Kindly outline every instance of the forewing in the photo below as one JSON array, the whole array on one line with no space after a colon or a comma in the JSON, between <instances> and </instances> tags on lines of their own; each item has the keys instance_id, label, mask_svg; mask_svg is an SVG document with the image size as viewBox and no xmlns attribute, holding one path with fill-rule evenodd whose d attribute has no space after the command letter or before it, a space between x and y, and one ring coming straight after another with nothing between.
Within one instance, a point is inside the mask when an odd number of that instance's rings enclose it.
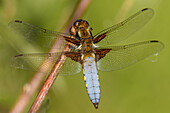
<instances>
[{"instance_id":1,"label":"forewing","mask_svg":"<svg viewBox=\"0 0 170 113\"><path fill-rule=\"evenodd\" d=\"M59 53L41 53L25 54L21 54L16 56L12 58L11 62L11 66L15 68L27 70L34 71L39 71L43 73L47 73L50 72L54 65L58 59L60 54L62 53L60 52L61 53L57 52ZM81 70L81 64L72 60L69 58L67 58L61 70L60 71L59 75L73 75L80 72Z\"/></svg>"},{"instance_id":2,"label":"forewing","mask_svg":"<svg viewBox=\"0 0 170 113\"><path fill-rule=\"evenodd\" d=\"M53 31L52 31L38 27L22 21L16 20L11 22L10 22L8 26L9 26L9 28L21 35L25 37L24 38L32 43L36 43L40 45L41 46L47 47L51 47L51 46L55 40L57 37L58 39L58 36L70 37L70 36L66 34ZM41 41L42 43L42 44L40 43ZM45 43L45 44L43 43L44 41ZM63 39L64 41L64 38Z\"/></svg>"},{"instance_id":3,"label":"forewing","mask_svg":"<svg viewBox=\"0 0 170 113\"><path fill-rule=\"evenodd\" d=\"M152 9L147 8L145 9L144 9L138 12L127 19L120 23L110 27L100 32L94 36L94 43L96 43L96 45L101 46L114 44L119 42L127 38L131 35L137 31L143 26L150 20L154 13Z\"/></svg>"},{"instance_id":4,"label":"forewing","mask_svg":"<svg viewBox=\"0 0 170 113\"><path fill-rule=\"evenodd\" d=\"M108 48L106 49L111 49L109 53L108 53L102 58L97 62L97 66L99 70L103 71L107 71L118 70L126 67L135 63L152 55L153 55L163 49L164 46L162 42L156 41L143 41L145 42L141 42L127 45L119 46L106 47ZM97 48L100 49L105 49L103 48Z\"/></svg>"}]
</instances>

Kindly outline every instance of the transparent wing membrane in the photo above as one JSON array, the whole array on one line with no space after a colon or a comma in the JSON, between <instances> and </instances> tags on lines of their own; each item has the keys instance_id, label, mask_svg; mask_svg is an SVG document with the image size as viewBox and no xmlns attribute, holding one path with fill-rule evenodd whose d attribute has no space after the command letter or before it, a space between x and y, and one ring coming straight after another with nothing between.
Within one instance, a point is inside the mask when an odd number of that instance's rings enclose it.
<instances>
[{"instance_id":1,"label":"transparent wing membrane","mask_svg":"<svg viewBox=\"0 0 170 113\"><path fill-rule=\"evenodd\" d=\"M159 52L164 47L163 43L155 40L149 41L140 42L132 44L125 45L119 46L112 46L112 45L121 41L127 38L131 35L137 31L143 26L150 20L154 13L152 9L146 8L133 15L127 19L120 23L110 27L102 31L95 35L92 43L89 37L75 37L79 34L75 28L79 28L73 25L70 34L75 34L74 38L69 35L62 33L57 32L48 30L41 28L35 26L21 21L16 20L9 23L9 27L13 30L19 33L23 36L28 40L33 42L37 42L41 41L46 43L45 47L51 47L51 45L58 36L62 36L65 37L66 41L75 44L74 48L69 51L64 52L67 58L60 71L59 75L73 75L79 73L83 66L79 63L81 59L81 55L84 55L88 53L85 48L89 43L93 46L88 46L93 47L96 52L97 66L99 70L104 71L109 71L121 69L135 63L152 55ZM29 70L40 71L44 73L49 72L60 56L61 52L57 51L59 52L53 53L43 53L23 54L13 57L11 63L12 67L16 68ZM84 23L80 25L88 25L85 20L78 20L77 22L83 21ZM84 42L80 38L89 39L89 41L87 40ZM86 36L88 34L82 34ZM83 43L81 46L80 43ZM96 46L94 46L93 42ZM80 24L75 24L76 25ZM87 32L82 32L85 33Z\"/></svg>"},{"instance_id":2,"label":"transparent wing membrane","mask_svg":"<svg viewBox=\"0 0 170 113\"><path fill-rule=\"evenodd\" d=\"M43 73L47 73L51 71L52 68L58 59L58 58L61 53L35 53L33 54L24 54L18 55L12 58L11 62L11 66L15 68L29 70L35 71L39 71ZM69 58L67 58L61 70L60 69L60 74L58 75L73 75L79 73L81 70L81 64L72 60Z\"/></svg>"},{"instance_id":3,"label":"transparent wing membrane","mask_svg":"<svg viewBox=\"0 0 170 113\"><path fill-rule=\"evenodd\" d=\"M112 49L106 56L98 61L97 64L98 69L102 71L111 71L121 69L133 64L139 61L157 53L161 50L162 50L164 46L163 43L162 43L158 41L143 41L145 42L141 42L127 45L119 46L114 46L108 47L106 48ZM106 49L104 48L98 48L101 49Z\"/></svg>"},{"instance_id":4,"label":"transparent wing membrane","mask_svg":"<svg viewBox=\"0 0 170 113\"><path fill-rule=\"evenodd\" d=\"M62 36L71 37L68 35L63 33L55 32L57 31L52 31L38 27L28 23L21 21L16 20L11 22L10 22L8 26L9 26L9 28L21 35L24 36L24 39L28 40L28 41L36 43L41 46L46 47L51 47L51 46L58 36ZM39 43L41 42L44 44ZM43 43L44 41L45 43L45 44ZM64 38L63 39L64 41Z\"/></svg>"},{"instance_id":5,"label":"transparent wing membrane","mask_svg":"<svg viewBox=\"0 0 170 113\"><path fill-rule=\"evenodd\" d=\"M71 58L67 57L67 58L63 65L61 71L60 69L59 75L73 75L78 73L81 72L82 68L81 64L78 62L72 60Z\"/></svg>"},{"instance_id":6,"label":"transparent wing membrane","mask_svg":"<svg viewBox=\"0 0 170 113\"><path fill-rule=\"evenodd\" d=\"M11 66L15 68L21 69L30 70L36 71L39 70L40 67L45 69L47 69L45 68L50 69L50 66L55 65L53 64L57 61L59 54L55 53L34 53L30 54L21 54L16 56L12 58L11 62ZM41 72L45 72L45 70L41 70Z\"/></svg>"},{"instance_id":7,"label":"transparent wing membrane","mask_svg":"<svg viewBox=\"0 0 170 113\"><path fill-rule=\"evenodd\" d=\"M138 12L127 19L120 23L110 27L100 32L96 35L93 37L95 38L102 35L103 34L107 34L105 35L107 36L95 45L101 46L114 44L119 42L127 38L131 35L137 31L143 26L150 20L154 13L152 9L147 8L145 9L144 9Z\"/></svg>"}]
</instances>

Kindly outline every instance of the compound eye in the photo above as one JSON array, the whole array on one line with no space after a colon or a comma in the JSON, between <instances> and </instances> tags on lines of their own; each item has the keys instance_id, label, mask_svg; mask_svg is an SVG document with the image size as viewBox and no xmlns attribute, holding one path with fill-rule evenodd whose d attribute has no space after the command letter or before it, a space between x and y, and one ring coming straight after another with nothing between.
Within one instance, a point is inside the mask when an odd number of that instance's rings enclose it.
<instances>
[{"instance_id":1,"label":"compound eye","mask_svg":"<svg viewBox=\"0 0 170 113\"><path fill-rule=\"evenodd\" d=\"M86 21L85 21L88 26L89 26L89 23Z\"/></svg>"},{"instance_id":2,"label":"compound eye","mask_svg":"<svg viewBox=\"0 0 170 113\"><path fill-rule=\"evenodd\" d=\"M75 26L78 26L79 24L79 22L77 22L76 21Z\"/></svg>"},{"instance_id":3,"label":"compound eye","mask_svg":"<svg viewBox=\"0 0 170 113\"><path fill-rule=\"evenodd\" d=\"M74 26L77 26L75 27L79 26L79 25L82 20L80 19L78 20L76 20L74 24Z\"/></svg>"}]
</instances>

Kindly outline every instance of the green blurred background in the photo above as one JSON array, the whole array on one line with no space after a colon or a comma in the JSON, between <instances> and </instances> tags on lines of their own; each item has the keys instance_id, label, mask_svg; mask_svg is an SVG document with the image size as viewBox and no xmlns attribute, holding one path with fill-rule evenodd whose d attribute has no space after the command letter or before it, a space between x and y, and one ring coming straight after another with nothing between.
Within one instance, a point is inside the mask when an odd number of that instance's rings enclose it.
<instances>
[{"instance_id":1,"label":"green blurred background","mask_svg":"<svg viewBox=\"0 0 170 113\"><path fill-rule=\"evenodd\" d=\"M151 8L155 11L155 15L148 24L126 41L128 43L147 40L156 39L161 41L165 44L165 48L161 51L157 57L151 57L147 59L121 70L110 72L103 72L99 71L101 86L101 100L99 105L99 109L96 110L89 100L84 83L82 73L72 76L60 76L57 78L48 95L48 100L44 102L43 106L41 109L42 112L46 111L49 113L170 113L170 38L170 1L166 0L97 0L93 0L82 18L88 20L93 29L95 34L101 30L125 19L140 10L147 7ZM73 10L78 0L0 0L0 113L4 113L8 112L14 104L21 92L25 84L30 81L33 74L32 72L21 70L16 70L10 67L10 58L20 53L26 53L40 51L45 51L35 47L30 47L28 43L19 38L16 34L10 31L7 26L9 22L16 19L31 23L31 24L52 30L61 31L67 19ZM30 103L25 112L26 113L38 92L37 91Z\"/></svg>"}]
</instances>

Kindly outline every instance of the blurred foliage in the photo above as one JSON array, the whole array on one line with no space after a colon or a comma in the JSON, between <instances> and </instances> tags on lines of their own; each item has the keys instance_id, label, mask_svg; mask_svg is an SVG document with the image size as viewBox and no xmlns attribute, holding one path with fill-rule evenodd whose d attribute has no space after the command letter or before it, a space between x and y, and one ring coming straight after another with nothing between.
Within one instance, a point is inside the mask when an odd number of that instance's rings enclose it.
<instances>
[{"instance_id":1,"label":"blurred foliage","mask_svg":"<svg viewBox=\"0 0 170 113\"><path fill-rule=\"evenodd\" d=\"M170 107L170 68L170 39L169 41L170 33L169 31L170 27L170 16L168 12L170 9L170 1L166 0L106 0L93 0L82 18L87 20L94 29L94 34L101 30L125 19L129 16L146 7L152 8L156 13L149 23L136 33L132 37L128 39L128 43L138 41L156 39L161 41L165 44L165 48L159 54L156 58L157 62L152 62L152 57L142 61L136 64L121 70L110 72L99 72L101 84L101 99L98 110L95 109L91 103L86 92L82 73L72 76L58 77L48 95L50 99L49 105L47 110L48 113L97 113L166 113L170 113L169 105ZM59 31L67 25L64 24L71 13L78 0L5 0L1 0L0 3L0 112L4 113L9 111L17 99L25 84L30 81L33 74L33 72L12 69L10 66L10 61L11 57L20 53L26 53L40 51L45 51L29 45L29 43L24 41L14 33L8 29L8 23L11 21L16 19L25 21L34 25L53 30ZM123 3L125 6L121 7ZM30 104L27 109L29 110ZM129 11L125 14L124 12Z\"/></svg>"}]
</instances>

